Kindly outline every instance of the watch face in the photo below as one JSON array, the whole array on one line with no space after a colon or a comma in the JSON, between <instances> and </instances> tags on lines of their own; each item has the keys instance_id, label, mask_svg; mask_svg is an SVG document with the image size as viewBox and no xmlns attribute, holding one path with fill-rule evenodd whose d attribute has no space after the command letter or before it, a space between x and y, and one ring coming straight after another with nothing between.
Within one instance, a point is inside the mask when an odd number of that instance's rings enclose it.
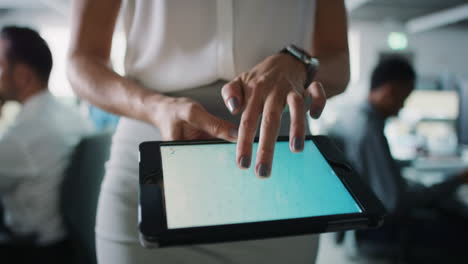
<instances>
[{"instance_id":1,"label":"watch face","mask_svg":"<svg viewBox=\"0 0 468 264\"><path fill-rule=\"evenodd\" d=\"M313 66L317 67L319 66L319 62L318 59L311 57L308 58L306 63L310 64L311 65L315 65Z\"/></svg>"}]
</instances>

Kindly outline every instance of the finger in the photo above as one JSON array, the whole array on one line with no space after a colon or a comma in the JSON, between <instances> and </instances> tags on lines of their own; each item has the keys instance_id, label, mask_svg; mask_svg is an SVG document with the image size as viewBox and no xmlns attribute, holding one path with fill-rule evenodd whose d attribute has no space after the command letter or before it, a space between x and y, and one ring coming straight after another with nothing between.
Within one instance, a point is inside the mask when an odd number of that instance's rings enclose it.
<instances>
[{"instance_id":1,"label":"finger","mask_svg":"<svg viewBox=\"0 0 468 264\"><path fill-rule=\"evenodd\" d=\"M175 124L170 127L172 127L170 131L169 130L168 135L165 139L165 140L169 141L182 140L184 139L183 135L182 124L180 123L175 123Z\"/></svg>"},{"instance_id":2,"label":"finger","mask_svg":"<svg viewBox=\"0 0 468 264\"><path fill-rule=\"evenodd\" d=\"M310 114L312 118L317 119L319 118L326 104L326 94L324 89L321 83L319 82L312 82L307 89L307 93L311 96L312 100L312 102L310 106Z\"/></svg>"},{"instance_id":3,"label":"finger","mask_svg":"<svg viewBox=\"0 0 468 264\"><path fill-rule=\"evenodd\" d=\"M237 143L237 154L236 158L238 167L242 169L246 169L250 167L252 154L252 147L256 132L259 118L261 111L262 104L258 96L252 96L245 109L242 114L239 129L239 133Z\"/></svg>"},{"instance_id":4,"label":"finger","mask_svg":"<svg viewBox=\"0 0 468 264\"><path fill-rule=\"evenodd\" d=\"M200 139L217 139L211 135L210 134L203 131L200 131L199 136Z\"/></svg>"},{"instance_id":5,"label":"finger","mask_svg":"<svg viewBox=\"0 0 468 264\"><path fill-rule=\"evenodd\" d=\"M197 128L195 128L189 125L185 125L183 129L183 136L184 140L201 140L212 139L216 139L216 137L214 137L207 133Z\"/></svg>"},{"instance_id":6,"label":"finger","mask_svg":"<svg viewBox=\"0 0 468 264\"><path fill-rule=\"evenodd\" d=\"M261 178L265 178L270 176L272 163L274 152L275 144L277 139L281 121L281 117L285 104L285 100L279 98L271 97L266 100L263 112L260 130L260 136L255 167L256 171L256 175Z\"/></svg>"},{"instance_id":7,"label":"finger","mask_svg":"<svg viewBox=\"0 0 468 264\"><path fill-rule=\"evenodd\" d=\"M232 81L224 85L221 91L222 96L225 104L228 109L232 114L236 114L239 113L242 108L244 99L243 94L242 85L242 81L239 79L241 78L237 78Z\"/></svg>"},{"instance_id":8,"label":"finger","mask_svg":"<svg viewBox=\"0 0 468 264\"><path fill-rule=\"evenodd\" d=\"M237 129L234 124L217 117L209 113L200 105L196 103L188 104L188 108L185 112L183 117L189 124L191 126L205 132L214 137L222 139L233 142L236 142L237 138Z\"/></svg>"},{"instance_id":9,"label":"finger","mask_svg":"<svg viewBox=\"0 0 468 264\"><path fill-rule=\"evenodd\" d=\"M287 103L289 107L290 117L291 117L290 124L290 148L292 152L301 152L304 147L305 129L306 125L305 118L305 104L303 96L302 96L295 92L290 92L287 97Z\"/></svg>"}]
</instances>

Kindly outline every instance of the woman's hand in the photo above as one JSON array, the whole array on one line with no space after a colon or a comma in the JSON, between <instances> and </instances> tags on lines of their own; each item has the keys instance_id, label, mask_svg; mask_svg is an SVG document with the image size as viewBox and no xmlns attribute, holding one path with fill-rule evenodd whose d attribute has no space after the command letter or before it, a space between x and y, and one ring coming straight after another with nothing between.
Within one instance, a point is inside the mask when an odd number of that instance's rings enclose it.
<instances>
[{"instance_id":1,"label":"woman's hand","mask_svg":"<svg viewBox=\"0 0 468 264\"><path fill-rule=\"evenodd\" d=\"M286 54L276 54L267 58L248 72L242 74L224 86L222 90L222 96L227 107L233 114L242 113L241 121L238 133L237 156L237 163L239 167L245 169L250 167L253 143L260 115L262 115L260 131L260 136L255 167L256 175L264 178L270 175L275 145L280 127L281 116L287 103L291 117L290 136L290 149L294 152L303 151L306 125L305 116L306 109L310 107L310 115L315 118L319 117L326 103L326 95L321 84L314 82L304 90L304 85L306 78L306 68L302 63L290 55ZM312 105L307 105L305 100L307 96L312 96Z\"/></svg>"},{"instance_id":2,"label":"woman's hand","mask_svg":"<svg viewBox=\"0 0 468 264\"><path fill-rule=\"evenodd\" d=\"M152 104L150 99L150 105L155 105L158 109L157 111L149 111L150 122L160 129L161 136L165 140L193 140L218 138L233 142L237 140L237 128L235 125L208 113L202 105L189 98L181 98L167 97L155 96L154 104Z\"/></svg>"}]
</instances>

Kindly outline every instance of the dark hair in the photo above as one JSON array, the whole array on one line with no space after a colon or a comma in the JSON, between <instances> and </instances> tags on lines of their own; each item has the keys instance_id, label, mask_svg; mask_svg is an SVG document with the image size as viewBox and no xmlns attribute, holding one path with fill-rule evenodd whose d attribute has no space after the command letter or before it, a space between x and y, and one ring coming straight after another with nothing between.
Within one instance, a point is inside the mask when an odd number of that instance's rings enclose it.
<instances>
[{"instance_id":1,"label":"dark hair","mask_svg":"<svg viewBox=\"0 0 468 264\"><path fill-rule=\"evenodd\" d=\"M50 50L45 40L40 36L38 32L30 28L13 26L4 26L0 33L0 37L8 41L10 45L6 53L7 58L10 63L15 63L20 62L29 66L38 76L44 83L48 82L53 62Z\"/></svg>"},{"instance_id":2,"label":"dark hair","mask_svg":"<svg viewBox=\"0 0 468 264\"><path fill-rule=\"evenodd\" d=\"M395 55L384 59L378 63L376 67L373 71L371 78L371 91L377 88L386 83L394 81L414 81L416 78L416 74L413 68L409 62L404 58L400 56Z\"/></svg>"}]
</instances>

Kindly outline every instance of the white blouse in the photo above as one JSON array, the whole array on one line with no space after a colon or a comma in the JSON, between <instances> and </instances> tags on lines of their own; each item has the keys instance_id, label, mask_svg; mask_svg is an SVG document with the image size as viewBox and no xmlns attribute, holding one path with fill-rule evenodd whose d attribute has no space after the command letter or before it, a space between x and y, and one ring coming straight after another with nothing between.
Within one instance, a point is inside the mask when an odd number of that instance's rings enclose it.
<instances>
[{"instance_id":1,"label":"white blouse","mask_svg":"<svg viewBox=\"0 0 468 264\"><path fill-rule=\"evenodd\" d=\"M315 14L315 1L311 0L124 0L122 12L127 39L127 49L125 59L125 70L127 77L137 80L146 87L161 92L171 92L189 89L212 83L218 80L230 80L242 72L249 70L268 56L274 54L290 43L309 49Z\"/></svg>"}]
</instances>

